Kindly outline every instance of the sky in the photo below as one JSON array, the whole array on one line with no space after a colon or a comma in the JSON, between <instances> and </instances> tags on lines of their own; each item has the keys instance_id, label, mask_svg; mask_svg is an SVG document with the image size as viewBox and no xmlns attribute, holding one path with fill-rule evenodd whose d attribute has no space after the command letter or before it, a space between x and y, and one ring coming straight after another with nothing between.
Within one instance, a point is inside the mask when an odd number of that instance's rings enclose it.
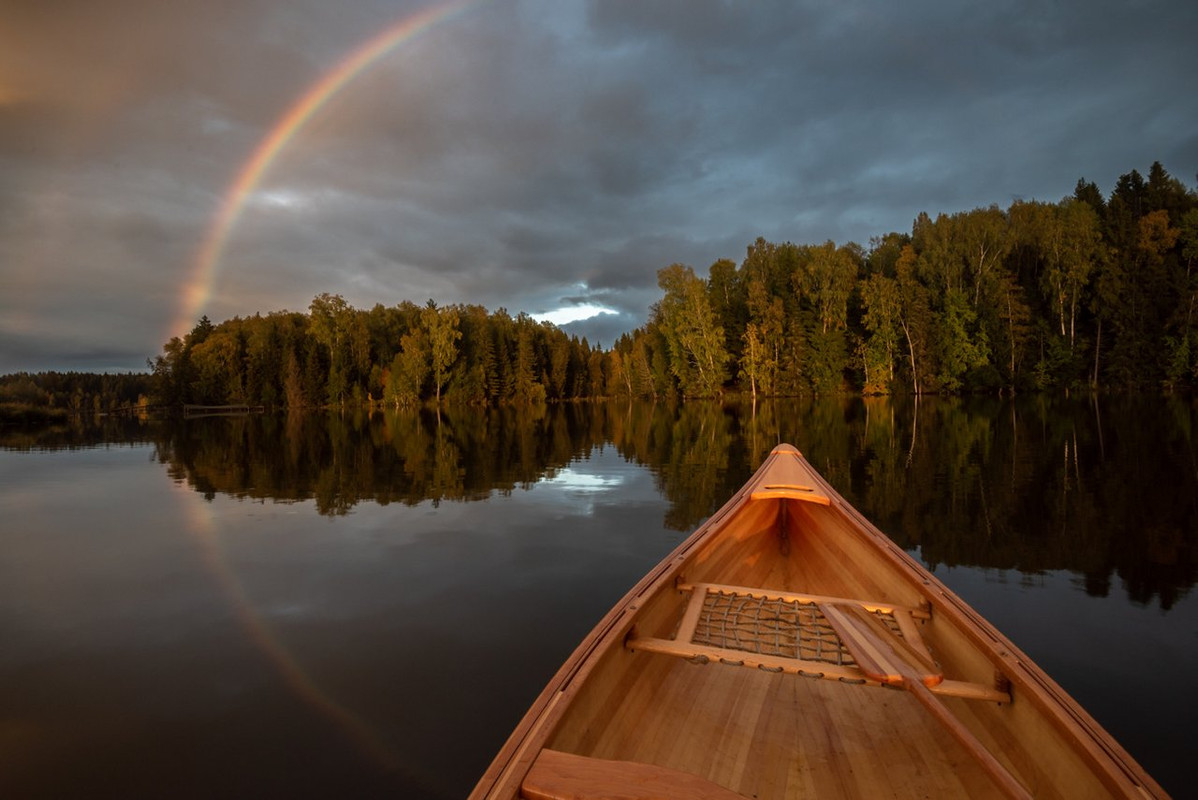
<instances>
[{"instance_id":1,"label":"sky","mask_svg":"<svg viewBox=\"0 0 1198 800\"><path fill-rule=\"evenodd\" d=\"M603 347L647 321L660 268L683 262L704 276L716 259L742 261L752 241L861 243L893 231L909 232L914 218L1033 199L1056 202L1085 177L1109 194L1119 176L1157 161L1189 187L1198 182L1197 4L1189 0L996 0L987 3L592 0L178 0L0 0L0 371L140 371L171 336L185 334L203 314L213 321L281 310L304 311L320 292L339 294L357 308L412 302L468 303L546 318Z\"/></svg>"}]
</instances>

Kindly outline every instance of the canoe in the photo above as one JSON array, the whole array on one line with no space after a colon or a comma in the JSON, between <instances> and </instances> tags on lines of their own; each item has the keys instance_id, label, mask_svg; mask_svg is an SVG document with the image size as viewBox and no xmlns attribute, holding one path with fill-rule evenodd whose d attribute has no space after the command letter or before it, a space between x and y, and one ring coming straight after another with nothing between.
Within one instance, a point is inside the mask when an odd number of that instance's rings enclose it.
<instances>
[{"instance_id":1,"label":"canoe","mask_svg":"<svg viewBox=\"0 0 1198 800\"><path fill-rule=\"evenodd\" d=\"M746 485L633 588L574 651L520 722L470 796L476 800L517 798L701 798L716 799L997 797L1018 798L1159 798L1167 795L1101 726L1011 642L848 504L792 446L776 447Z\"/></svg>"}]
</instances>

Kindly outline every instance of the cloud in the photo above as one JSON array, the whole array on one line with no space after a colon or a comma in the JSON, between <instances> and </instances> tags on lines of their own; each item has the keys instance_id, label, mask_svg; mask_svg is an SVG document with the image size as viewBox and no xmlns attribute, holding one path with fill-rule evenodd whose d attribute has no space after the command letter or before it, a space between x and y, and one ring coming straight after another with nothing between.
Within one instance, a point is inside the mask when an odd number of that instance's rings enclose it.
<instances>
[{"instance_id":1,"label":"cloud","mask_svg":"<svg viewBox=\"0 0 1198 800\"><path fill-rule=\"evenodd\" d=\"M931 3L777 3L495 0L476 4L393 51L349 83L286 143L230 234L206 312L214 319L286 308L302 310L319 292L340 292L359 307L429 299L532 312L590 303L615 312L563 326L604 344L643 322L657 297L656 270L678 261L702 274L719 257L739 261L757 235L775 241L858 241L909 226L917 214L1009 203L1014 196L1058 200L1083 176L1109 190L1118 175L1158 159L1184 179L1198 162L1198 118L1188 85L1198 65L1188 34L1198 22L1193 3L1035 3L1019 0L959 9ZM166 4L149 0L15 4L0 34L0 369L66 363L79 341L118 343L113 354L143 343L131 369L159 350L221 199L255 147L304 92L365 40L429 4L372 0Z\"/></svg>"},{"instance_id":2,"label":"cloud","mask_svg":"<svg viewBox=\"0 0 1198 800\"><path fill-rule=\"evenodd\" d=\"M594 304L583 303L574 305L570 305L533 315L536 320L546 321L558 326L590 320L596 317L606 315L615 315L619 312Z\"/></svg>"}]
</instances>

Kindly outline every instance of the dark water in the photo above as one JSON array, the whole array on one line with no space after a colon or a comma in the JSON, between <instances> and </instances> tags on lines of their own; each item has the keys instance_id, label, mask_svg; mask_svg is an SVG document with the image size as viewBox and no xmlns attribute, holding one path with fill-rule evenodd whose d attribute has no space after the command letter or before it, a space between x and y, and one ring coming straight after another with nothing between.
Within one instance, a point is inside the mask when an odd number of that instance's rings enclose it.
<instances>
[{"instance_id":1,"label":"dark water","mask_svg":"<svg viewBox=\"0 0 1198 800\"><path fill-rule=\"evenodd\" d=\"M737 488L778 440L794 442L846 497L1027 651L1117 737L1175 797L1195 796L1191 726L1198 708L1198 604L1192 588L1198 575L1198 410L1186 399L1102 400L829 401L743 407L587 405L481 412L207 418L183 422L114 420L34 434L0 433L0 797L463 797L558 664L623 592Z\"/></svg>"}]
</instances>

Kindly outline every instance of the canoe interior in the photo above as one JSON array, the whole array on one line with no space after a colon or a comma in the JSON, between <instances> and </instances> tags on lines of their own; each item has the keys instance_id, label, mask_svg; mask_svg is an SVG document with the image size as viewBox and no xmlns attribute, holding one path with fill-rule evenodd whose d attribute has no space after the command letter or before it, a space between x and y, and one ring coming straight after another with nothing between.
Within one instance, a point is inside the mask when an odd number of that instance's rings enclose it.
<instances>
[{"instance_id":1,"label":"canoe interior","mask_svg":"<svg viewBox=\"0 0 1198 800\"><path fill-rule=\"evenodd\" d=\"M714 584L890 604L916 609L918 633L949 683L1009 694L1010 702L939 697L954 718L994 757L1016 782L1037 798L1109 797L1133 785L1145 796L1164 796L1148 778L1116 774L1126 785L1112 786L1111 770L1094 769L1118 746L1099 737L1079 740L1078 724L1045 713L1045 692L1060 691L1036 671L1000 670L1020 657L1003 639L992 642L955 607L949 608L944 588L916 568L828 488L831 498L802 498L788 490L759 491L753 500L749 491L721 512L717 535L701 536L636 596L625 599L623 612L562 692L559 705L530 725L523 754L525 769L542 747L574 756L654 766L710 782L713 792L727 790L747 798L843 798L1006 797L972 754L908 692L898 688L776 672L712 658L701 664L675 654L637 650L637 641L669 642L695 620L684 621L695 585Z\"/></svg>"}]
</instances>

